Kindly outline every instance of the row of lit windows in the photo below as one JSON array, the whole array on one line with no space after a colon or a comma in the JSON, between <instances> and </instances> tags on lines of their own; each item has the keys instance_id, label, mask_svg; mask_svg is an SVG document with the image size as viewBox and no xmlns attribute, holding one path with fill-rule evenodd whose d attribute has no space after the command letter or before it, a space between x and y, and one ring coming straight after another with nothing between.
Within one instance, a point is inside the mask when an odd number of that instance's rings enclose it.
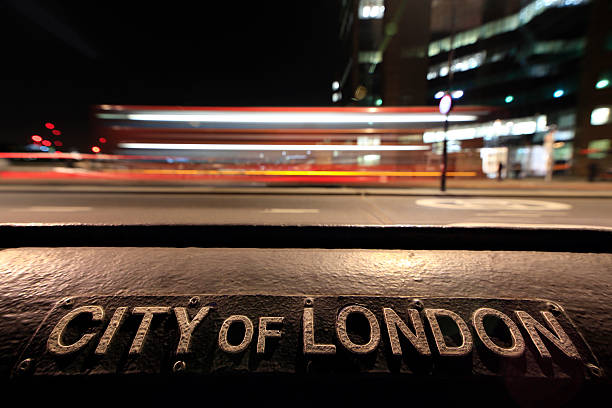
<instances>
[{"instance_id":1,"label":"row of lit windows","mask_svg":"<svg viewBox=\"0 0 612 408\"><path fill-rule=\"evenodd\" d=\"M448 140L466 140L478 138L482 138L485 140L491 140L498 137L505 136L515 136L532 134L548 130L547 123L547 115L541 115L532 117L520 118L505 121L498 120L473 126L465 126L452 128L445 133L443 129L424 132L423 139L423 143L433 143L442 141L446 138Z\"/></svg>"},{"instance_id":2,"label":"row of lit windows","mask_svg":"<svg viewBox=\"0 0 612 408\"><path fill-rule=\"evenodd\" d=\"M561 53L582 52L586 46L586 40L582 38L570 40L559 40L538 42L534 43L527 49L520 51L521 56L526 57L530 55ZM491 54L488 58L486 50L455 59L451 68L452 72L462 72L477 68L486 63L491 63L499 61L509 56L517 53L516 48ZM430 80L440 77L448 76L449 71L447 62L431 66L427 75L427 79ZM539 65L534 65L529 76L546 76L548 72L540 72L543 68Z\"/></svg>"},{"instance_id":3,"label":"row of lit windows","mask_svg":"<svg viewBox=\"0 0 612 408\"><path fill-rule=\"evenodd\" d=\"M453 37L452 49L454 49L475 43L479 40L486 39L504 33L513 31L522 26L527 24L534 18L550 8L555 8L580 5L589 2L589 0L537 0L524 7L520 12L466 31L458 33ZM430 57L437 55L442 52L446 52L451 50L451 37L446 37L430 43L428 53Z\"/></svg>"}]
</instances>

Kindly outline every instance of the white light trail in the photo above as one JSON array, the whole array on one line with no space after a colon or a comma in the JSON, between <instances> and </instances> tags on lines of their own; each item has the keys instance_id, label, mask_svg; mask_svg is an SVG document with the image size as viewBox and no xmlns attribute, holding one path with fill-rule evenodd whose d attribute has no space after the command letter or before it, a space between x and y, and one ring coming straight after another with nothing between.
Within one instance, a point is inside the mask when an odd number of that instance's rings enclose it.
<instances>
[{"instance_id":1,"label":"white light trail","mask_svg":"<svg viewBox=\"0 0 612 408\"><path fill-rule=\"evenodd\" d=\"M414 145L376 145L372 146L360 145L267 145L245 144L190 144L168 143L118 143L119 148L130 149L153 149L176 150L199 150L222 151L419 151L430 150L430 146Z\"/></svg>"},{"instance_id":2,"label":"white light trail","mask_svg":"<svg viewBox=\"0 0 612 408\"><path fill-rule=\"evenodd\" d=\"M245 112L222 112L200 113L187 112L183 113L101 113L96 115L102 119L112 119L142 121L187 122L215 123L274 124L316 124L325 123L365 125L371 126L375 124L390 123L418 123L445 122L445 116L435 113L412 114L352 113L275 113L259 112L255 113ZM477 120L477 115L449 115L449 122L465 122Z\"/></svg>"}]
</instances>

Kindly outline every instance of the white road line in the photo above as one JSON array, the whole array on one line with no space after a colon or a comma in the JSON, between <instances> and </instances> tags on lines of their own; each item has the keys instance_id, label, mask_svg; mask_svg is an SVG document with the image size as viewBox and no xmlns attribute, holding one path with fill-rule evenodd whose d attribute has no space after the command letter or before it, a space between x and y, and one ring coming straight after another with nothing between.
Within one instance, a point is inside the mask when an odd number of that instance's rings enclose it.
<instances>
[{"instance_id":1,"label":"white road line","mask_svg":"<svg viewBox=\"0 0 612 408\"><path fill-rule=\"evenodd\" d=\"M263 213L284 214L293 214L314 213L320 213L319 209L310 209L288 208L269 208L271 209L266 209L262 211Z\"/></svg>"},{"instance_id":2,"label":"white road line","mask_svg":"<svg viewBox=\"0 0 612 408\"><path fill-rule=\"evenodd\" d=\"M550 229L576 229L599 230L607 230L612 231L612 227L592 225L557 224L548 224L544 223L540 224L518 223L455 223L447 224L447 226L456 227L513 227L517 228Z\"/></svg>"},{"instance_id":3,"label":"white road line","mask_svg":"<svg viewBox=\"0 0 612 408\"><path fill-rule=\"evenodd\" d=\"M32 207L18 208L14 208L9 211L16 212L76 212L91 211L94 207L78 206L30 206Z\"/></svg>"},{"instance_id":4,"label":"white road line","mask_svg":"<svg viewBox=\"0 0 612 408\"><path fill-rule=\"evenodd\" d=\"M432 198L428 199L422 199L416 200L416 204L420 206L456 210L488 210L493 211L506 210L539 211L550 211L567 210L573 207L569 204L556 202L536 200L514 199L486 198Z\"/></svg>"},{"instance_id":5,"label":"white road line","mask_svg":"<svg viewBox=\"0 0 612 408\"><path fill-rule=\"evenodd\" d=\"M528 213L512 212L508 212L498 211L500 212L480 213L476 213L475 216L488 217L494 216L509 217L539 217L543 214L535 213Z\"/></svg>"}]
</instances>

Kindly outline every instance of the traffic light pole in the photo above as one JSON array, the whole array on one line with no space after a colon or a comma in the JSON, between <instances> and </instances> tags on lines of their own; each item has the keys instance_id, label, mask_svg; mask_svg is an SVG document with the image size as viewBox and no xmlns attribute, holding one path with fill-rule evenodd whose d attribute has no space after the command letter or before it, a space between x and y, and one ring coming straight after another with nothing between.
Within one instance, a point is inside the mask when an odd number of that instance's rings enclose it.
<instances>
[{"instance_id":1,"label":"traffic light pole","mask_svg":"<svg viewBox=\"0 0 612 408\"><path fill-rule=\"evenodd\" d=\"M446 191L446 181L447 163L448 159L447 148L447 142L448 120L448 112L445 117L444 128L444 133L442 161L441 178L441 182L440 189L442 192Z\"/></svg>"},{"instance_id":2,"label":"traffic light pole","mask_svg":"<svg viewBox=\"0 0 612 408\"><path fill-rule=\"evenodd\" d=\"M452 67L452 63L454 55L454 47L453 49L455 30L455 0L450 0L451 14L451 24L450 47L448 59L448 88L447 93L450 94L452 90L453 72ZM440 190L445 193L446 190L446 182L448 158L447 145L448 119L449 112L452 107L452 102L451 106L445 114L444 130L443 151L441 175L441 181Z\"/></svg>"}]
</instances>

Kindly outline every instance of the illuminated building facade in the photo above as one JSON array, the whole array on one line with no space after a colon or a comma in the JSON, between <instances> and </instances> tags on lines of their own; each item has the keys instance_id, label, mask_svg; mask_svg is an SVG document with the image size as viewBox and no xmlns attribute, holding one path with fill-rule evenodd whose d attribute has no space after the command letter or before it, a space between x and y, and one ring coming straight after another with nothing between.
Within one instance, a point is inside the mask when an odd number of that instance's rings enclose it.
<instances>
[{"instance_id":1,"label":"illuminated building facade","mask_svg":"<svg viewBox=\"0 0 612 408\"><path fill-rule=\"evenodd\" d=\"M453 76L450 87L461 95L456 104L497 106L504 109L496 120L473 128L451 128L449 138L458 141L482 138L483 151L495 155L495 160L504 164L508 176L545 176L550 164L556 173L585 175L587 154L595 139L605 150L605 124L592 125L591 114L595 111L595 122L606 122L611 100L608 87L611 67L609 52L602 58L608 33L599 32L610 26L610 2L594 0L537 0L525 1L455 0L455 33L451 36L451 0L435 0L432 4L432 39L427 50L429 66L426 76L428 83L428 104L434 104L449 88L449 70ZM433 141L441 139L439 131L425 133L425 140ZM451 49L453 54L450 70L448 62Z\"/></svg>"},{"instance_id":2,"label":"illuminated building facade","mask_svg":"<svg viewBox=\"0 0 612 408\"><path fill-rule=\"evenodd\" d=\"M544 176L552 169L558 174L584 175L592 160L599 160L602 168L611 167L604 161L609 157L612 116L612 63L611 59L612 39L609 23L612 19L610 2L605 0L439 0L425 1L341 0L339 32L341 43L335 78L330 90L332 102L338 105L380 106L424 105L435 106L446 91L452 91L456 106L488 106L500 108L495 116L476 126L451 126L449 152L485 148L483 162L503 162L505 174L519 177ZM436 143L444 138L441 127L427 132L423 136L425 143ZM449 70L449 55L452 50L452 63Z\"/></svg>"}]
</instances>

